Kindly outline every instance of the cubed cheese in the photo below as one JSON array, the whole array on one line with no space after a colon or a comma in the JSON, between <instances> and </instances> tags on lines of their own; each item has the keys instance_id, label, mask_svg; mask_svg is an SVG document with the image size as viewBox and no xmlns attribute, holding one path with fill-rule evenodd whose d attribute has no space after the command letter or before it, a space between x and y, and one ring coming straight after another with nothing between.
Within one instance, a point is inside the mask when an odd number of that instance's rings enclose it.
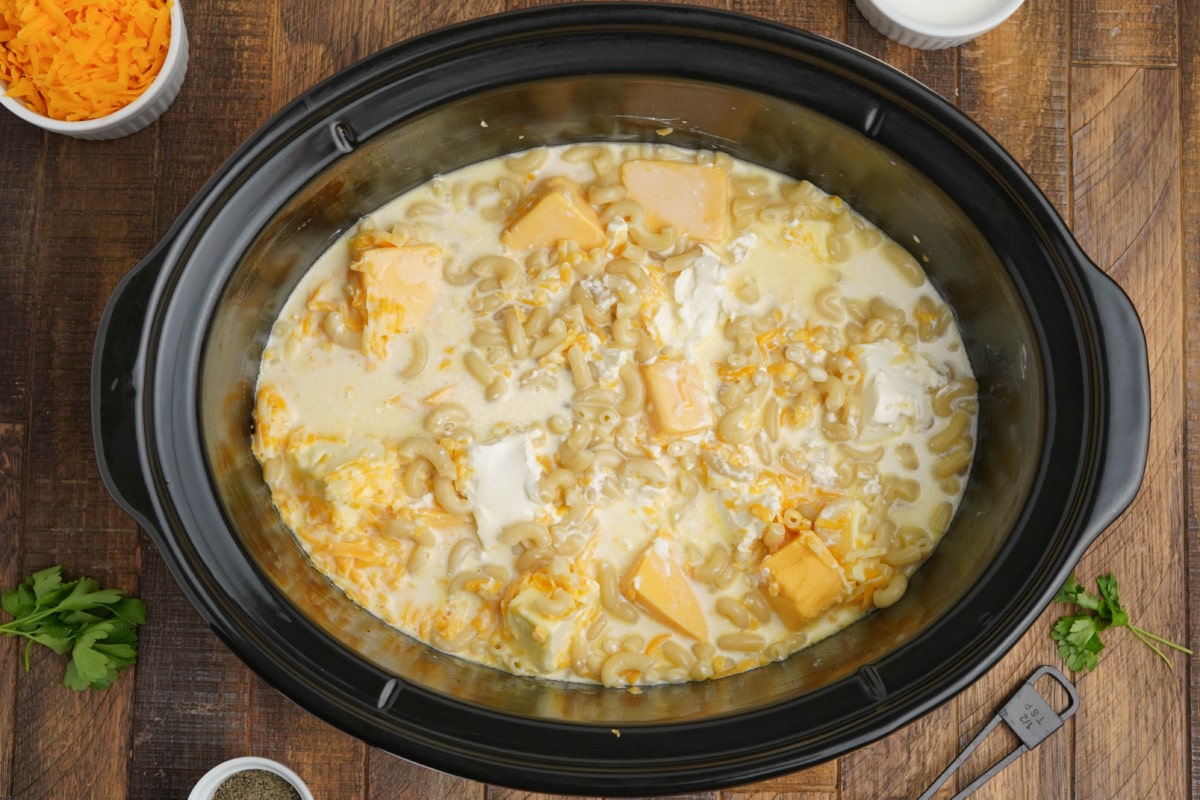
<instances>
[{"instance_id":1,"label":"cubed cheese","mask_svg":"<svg viewBox=\"0 0 1200 800\"><path fill-rule=\"evenodd\" d=\"M803 625L831 607L844 595L846 584L842 568L820 539L810 532L805 532L762 561L768 580L768 598L783 622L791 627Z\"/></svg>"},{"instance_id":2,"label":"cubed cheese","mask_svg":"<svg viewBox=\"0 0 1200 800\"><path fill-rule=\"evenodd\" d=\"M639 555L623 578L621 587L624 595L659 621L690 637L702 641L707 639L707 626L705 617L688 578L666 539L659 538L654 541Z\"/></svg>"},{"instance_id":3,"label":"cubed cheese","mask_svg":"<svg viewBox=\"0 0 1200 800\"><path fill-rule=\"evenodd\" d=\"M621 166L621 181L626 190L626 196L639 204L644 212L646 225L656 232L669 227L696 240L718 241L727 238L729 225L730 182L727 172L719 167L682 162L653 160L633 160Z\"/></svg>"},{"instance_id":4,"label":"cubed cheese","mask_svg":"<svg viewBox=\"0 0 1200 800\"><path fill-rule=\"evenodd\" d=\"M595 211L587 201L578 185L566 178L556 177L547 180L520 208L501 236L504 245L514 251L552 247L565 240L573 241L587 251L607 244L607 237Z\"/></svg>"},{"instance_id":5,"label":"cubed cheese","mask_svg":"<svg viewBox=\"0 0 1200 800\"><path fill-rule=\"evenodd\" d=\"M377 441L359 437L349 440L341 437L315 434L301 429L289 437L287 454L305 501L313 510L337 531L348 532L357 530L364 515L389 503L397 480L394 461Z\"/></svg>"},{"instance_id":6,"label":"cubed cheese","mask_svg":"<svg viewBox=\"0 0 1200 800\"><path fill-rule=\"evenodd\" d=\"M357 278L359 291L352 294L361 305L359 310L365 320L362 345L364 354L386 357L388 342L392 337L415 329L427 319L437 301L442 272L442 251L432 244L412 244L399 247L383 247L367 250L350 267L352 280Z\"/></svg>"},{"instance_id":7,"label":"cubed cheese","mask_svg":"<svg viewBox=\"0 0 1200 800\"><path fill-rule=\"evenodd\" d=\"M886 340L858 347L856 361L863 373L862 402L864 437L885 438L902 433L907 426L917 430L926 430L933 422L934 416L930 399L931 387L936 388L945 383L945 379L935 371L927 361L899 344Z\"/></svg>"},{"instance_id":8,"label":"cubed cheese","mask_svg":"<svg viewBox=\"0 0 1200 800\"><path fill-rule=\"evenodd\" d=\"M558 556L543 570L523 574L509 586L502 601L502 609L506 628L516 650L525 654L531 660L530 671L544 674L554 672L569 665L571 639L583 635L583 631L594 619L599 609L599 587L593 579L577 571L567 559Z\"/></svg>"},{"instance_id":9,"label":"cubed cheese","mask_svg":"<svg viewBox=\"0 0 1200 800\"><path fill-rule=\"evenodd\" d=\"M814 521L813 529L815 533L836 557L844 558L857 551L875 546L873 536L865 528L863 521L868 512L866 506L859 501L847 498L838 498L827 504L819 513Z\"/></svg>"},{"instance_id":10,"label":"cubed cheese","mask_svg":"<svg viewBox=\"0 0 1200 800\"><path fill-rule=\"evenodd\" d=\"M713 417L700 375L694 366L688 362L675 359L662 359L643 366L642 373L646 385L650 419L658 432L667 435L684 435L708 428L713 424Z\"/></svg>"}]
</instances>

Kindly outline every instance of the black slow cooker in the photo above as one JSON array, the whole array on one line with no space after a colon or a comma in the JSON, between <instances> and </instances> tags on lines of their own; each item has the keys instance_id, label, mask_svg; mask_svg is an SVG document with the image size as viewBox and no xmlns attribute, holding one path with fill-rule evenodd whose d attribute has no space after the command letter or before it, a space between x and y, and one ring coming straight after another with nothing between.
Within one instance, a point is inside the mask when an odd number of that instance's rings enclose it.
<instances>
[{"instance_id":1,"label":"black slow cooker","mask_svg":"<svg viewBox=\"0 0 1200 800\"><path fill-rule=\"evenodd\" d=\"M95 442L105 482L118 501L148 530L187 596L234 651L270 683L312 713L370 744L431 767L483 781L539 791L615 795L687 792L760 780L832 758L886 734L950 698L994 664L1038 616L1088 544L1129 504L1142 479L1148 435L1148 378L1143 332L1129 300L1082 252L1039 189L995 142L942 98L890 67L843 45L762 20L689 7L621 4L553 7L481 19L402 43L341 72L288 105L233 154L154 249L118 286L103 315L96 346L92 391ZM273 320L292 287L323 250L364 215L429 177L497 155L541 145L593 140L658 141L721 151L808 180L847 201L917 256L954 310L980 383L980 435L965 499L943 542L901 602L780 663L726 679L633 692L515 677L441 654L390 629L337 592L313 569L275 511L250 446L252 396L260 354Z\"/></svg>"}]
</instances>

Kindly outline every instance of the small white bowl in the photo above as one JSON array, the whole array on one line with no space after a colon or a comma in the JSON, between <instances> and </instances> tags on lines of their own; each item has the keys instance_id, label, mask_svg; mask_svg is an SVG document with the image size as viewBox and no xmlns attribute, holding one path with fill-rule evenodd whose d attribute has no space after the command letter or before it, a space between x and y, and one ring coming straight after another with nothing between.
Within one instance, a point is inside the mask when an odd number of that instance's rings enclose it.
<instances>
[{"instance_id":1,"label":"small white bowl","mask_svg":"<svg viewBox=\"0 0 1200 800\"><path fill-rule=\"evenodd\" d=\"M180 91L188 67L188 39L181 6L178 0L174 0L170 11L171 31L166 57L159 74L140 96L128 105L108 115L93 120L75 121L58 120L30 111L20 100L7 96L7 85L0 80L0 104L19 117L45 130L76 138L92 140L110 140L130 135L150 125L170 106Z\"/></svg>"},{"instance_id":2,"label":"small white bowl","mask_svg":"<svg viewBox=\"0 0 1200 800\"><path fill-rule=\"evenodd\" d=\"M1023 4L1024 0L953 0L937 3L930 0L855 0L858 9L874 28L888 38L908 47L931 50L958 46L991 30L1005 21ZM937 11L924 9L929 6L939 6Z\"/></svg>"},{"instance_id":3,"label":"small white bowl","mask_svg":"<svg viewBox=\"0 0 1200 800\"><path fill-rule=\"evenodd\" d=\"M209 770L194 786L187 800L211 800L223 781L238 773L251 770L261 770L271 772L284 778L297 792L302 800L314 800L312 793L300 776L291 769L273 760L257 757L239 757L221 763Z\"/></svg>"}]
</instances>

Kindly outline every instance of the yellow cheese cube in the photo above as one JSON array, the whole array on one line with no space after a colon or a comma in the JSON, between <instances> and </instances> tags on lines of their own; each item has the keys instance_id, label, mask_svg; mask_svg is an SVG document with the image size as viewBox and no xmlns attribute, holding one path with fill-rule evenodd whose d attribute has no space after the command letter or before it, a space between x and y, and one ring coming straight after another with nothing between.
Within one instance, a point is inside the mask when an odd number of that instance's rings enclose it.
<instances>
[{"instance_id":1,"label":"yellow cheese cube","mask_svg":"<svg viewBox=\"0 0 1200 800\"><path fill-rule=\"evenodd\" d=\"M563 557L558 557L543 569L521 575L509 585L501 602L504 625L515 649L523 653L531 660L532 672L550 673L568 666L570 658L570 645L594 619L599 610L599 586L594 580L578 571L573 564Z\"/></svg>"},{"instance_id":2,"label":"yellow cheese cube","mask_svg":"<svg viewBox=\"0 0 1200 800\"><path fill-rule=\"evenodd\" d=\"M622 592L632 601L661 622L692 638L702 641L707 639L708 632L705 618L691 585L680 564L670 553L667 540L659 539L654 541L641 553L622 580Z\"/></svg>"},{"instance_id":3,"label":"yellow cheese cube","mask_svg":"<svg viewBox=\"0 0 1200 800\"><path fill-rule=\"evenodd\" d=\"M500 236L505 247L515 251L556 246L561 241L568 240L577 243L584 251L607 245L607 237L595 211L587 201L578 185L566 178L556 177L547 180L519 209L516 216Z\"/></svg>"},{"instance_id":4,"label":"yellow cheese cube","mask_svg":"<svg viewBox=\"0 0 1200 800\"><path fill-rule=\"evenodd\" d=\"M358 280L358 290L351 293L359 306L358 310L365 320L362 347L364 353L382 357L386 355L387 343L392 336L415 329L427 319L437 301L442 274L442 251L432 244L413 244L399 247L384 247L367 250L350 267L352 280Z\"/></svg>"},{"instance_id":5,"label":"yellow cheese cube","mask_svg":"<svg viewBox=\"0 0 1200 800\"><path fill-rule=\"evenodd\" d=\"M842 497L829 502L819 513L813 523L814 533L829 547L835 558L845 558L850 554L875 546L874 536L864 530L863 521L868 512L867 507L858 501Z\"/></svg>"},{"instance_id":6,"label":"yellow cheese cube","mask_svg":"<svg viewBox=\"0 0 1200 800\"><path fill-rule=\"evenodd\" d=\"M813 619L834 605L845 594L846 582L841 567L822 541L811 532L805 532L775 553L766 557L762 562L768 577L768 598L783 622L793 628Z\"/></svg>"},{"instance_id":7,"label":"yellow cheese cube","mask_svg":"<svg viewBox=\"0 0 1200 800\"><path fill-rule=\"evenodd\" d=\"M644 209L646 225L656 232L668 227L697 240L719 241L728 237L729 223L730 183L727 172L720 167L681 162L653 160L635 160L624 163L621 168L621 180L628 198L636 201Z\"/></svg>"},{"instance_id":8,"label":"yellow cheese cube","mask_svg":"<svg viewBox=\"0 0 1200 800\"><path fill-rule=\"evenodd\" d=\"M288 438L287 467L295 487L314 515L340 532L357 532L361 526L362 518L390 504L397 479L395 461L378 441L357 437L347 439L341 436L315 433L301 427Z\"/></svg>"},{"instance_id":9,"label":"yellow cheese cube","mask_svg":"<svg viewBox=\"0 0 1200 800\"><path fill-rule=\"evenodd\" d=\"M700 375L694 366L688 362L671 359L662 359L641 367L649 404L648 412L652 423L659 433L670 435L684 435L708 428L713 424L713 417Z\"/></svg>"}]
</instances>

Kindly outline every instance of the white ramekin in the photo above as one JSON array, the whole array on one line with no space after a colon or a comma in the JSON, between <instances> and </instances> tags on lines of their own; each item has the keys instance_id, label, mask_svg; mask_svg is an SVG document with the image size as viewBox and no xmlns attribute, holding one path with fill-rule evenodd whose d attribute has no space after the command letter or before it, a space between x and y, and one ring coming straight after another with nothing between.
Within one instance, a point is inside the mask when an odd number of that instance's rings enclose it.
<instances>
[{"instance_id":1,"label":"white ramekin","mask_svg":"<svg viewBox=\"0 0 1200 800\"><path fill-rule=\"evenodd\" d=\"M211 769L196 783L188 796L188 800L211 800L221 783L236 773L252 770L261 770L271 772L284 778L297 792L302 800L314 800L312 793L301 777L291 769L278 762L266 758L247 756L232 759L221 763Z\"/></svg>"},{"instance_id":2,"label":"white ramekin","mask_svg":"<svg viewBox=\"0 0 1200 800\"><path fill-rule=\"evenodd\" d=\"M76 121L61 121L33 112L17 99L7 96L5 83L0 80L0 104L19 117L30 123L49 131L81 139L104 140L120 138L134 133L150 125L168 108L177 96L184 81L188 64L188 39L182 11L179 0L172 0L170 15L171 33L166 58L159 74L142 95L128 105L106 116L92 120Z\"/></svg>"},{"instance_id":3,"label":"white ramekin","mask_svg":"<svg viewBox=\"0 0 1200 800\"><path fill-rule=\"evenodd\" d=\"M958 46L987 32L1001 24L1023 4L1024 0L993 0L980 13L978 17L969 21L950 24L937 24L914 18L903 10L895 0L855 0L858 9L871 25L886 37L903 45L915 48L932 50Z\"/></svg>"}]
</instances>

